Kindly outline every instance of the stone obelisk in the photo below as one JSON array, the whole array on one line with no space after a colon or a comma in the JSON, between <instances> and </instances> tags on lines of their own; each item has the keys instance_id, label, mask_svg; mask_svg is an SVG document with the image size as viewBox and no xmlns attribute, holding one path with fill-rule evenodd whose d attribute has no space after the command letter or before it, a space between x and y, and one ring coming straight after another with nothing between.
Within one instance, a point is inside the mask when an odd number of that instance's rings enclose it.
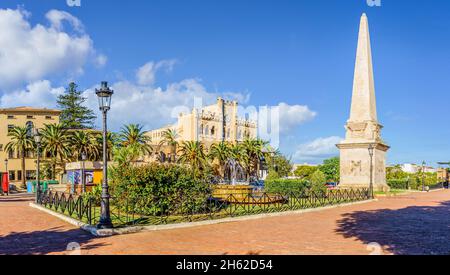
<instances>
[{"instance_id":1,"label":"stone obelisk","mask_svg":"<svg viewBox=\"0 0 450 275\"><path fill-rule=\"evenodd\" d=\"M383 126L379 124L377 116L374 80L369 29L367 16L364 13L361 18L355 68L352 99L350 117L346 125L346 139L336 146L340 149L340 172L341 178L339 187L344 188L353 188L370 187L371 175L374 190L385 190L389 189L386 183L386 153L390 147L384 143L381 138L381 130ZM372 158L369 148L374 148Z\"/></svg>"}]
</instances>

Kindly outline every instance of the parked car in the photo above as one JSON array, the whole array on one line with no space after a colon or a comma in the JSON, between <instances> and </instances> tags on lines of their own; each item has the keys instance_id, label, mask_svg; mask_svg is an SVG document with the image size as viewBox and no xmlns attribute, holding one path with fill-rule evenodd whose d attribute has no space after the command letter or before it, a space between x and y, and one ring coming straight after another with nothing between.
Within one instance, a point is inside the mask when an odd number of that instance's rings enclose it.
<instances>
[{"instance_id":1,"label":"parked car","mask_svg":"<svg viewBox=\"0 0 450 275\"><path fill-rule=\"evenodd\" d=\"M336 189L338 184L333 182L328 182L330 183L326 183L327 188L331 190Z\"/></svg>"}]
</instances>

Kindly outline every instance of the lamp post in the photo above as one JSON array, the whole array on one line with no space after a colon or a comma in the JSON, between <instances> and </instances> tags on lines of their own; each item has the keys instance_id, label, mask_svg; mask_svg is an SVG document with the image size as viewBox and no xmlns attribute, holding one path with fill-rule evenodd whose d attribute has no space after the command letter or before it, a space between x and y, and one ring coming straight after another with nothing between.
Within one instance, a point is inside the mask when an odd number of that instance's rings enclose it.
<instances>
[{"instance_id":1,"label":"lamp post","mask_svg":"<svg viewBox=\"0 0 450 275\"><path fill-rule=\"evenodd\" d=\"M81 154L82 164L82 169L81 173L82 181L82 192L83 194L86 193L86 184L85 167L85 162L87 157L85 153L84 152Z\"/></svg>"},{"instance_id":2,"label":"lamp post","mask_svg":"<svg viewBox=\"0 0 450 275\"><path fill-rule=\"evenodd\" d=\"M8 164L9 160L7 158L4 160L5 166L7 177L7 185L8 183L7 187L6 194L9 195L9 175Z\"/></svg>"},{"instance_id":3,"label":"lamp post","mask_svg":"<svg viewBox=\"0 0 450 275\"><path fill-rule=\"evenodd\" d=\"M36 163L36 202L38 205L40 198L40 150L41 140L41 136L38 129L36 127L33 131L33 134L36 145L37 150Z\"/></svg>"},{"instance_id":4,"label":"lamp post","mask_svg":"<svg viewBox=\"0 0 450 275\"><path fill-rule=\"evenodd\" d=\"M425 190L425 167L426 163L424 160L422 163L422 192L426 191Z\"/></svg>"},{"instance_id":5,"label":"lamp post","mask_svg":"<svg viewBox=\"0 0 450 275\"><path fill-rule=\"evenodd\" d=\"M101 112L102 110L103 118L103 174L102 191L101 210L101 214L100 221L97 227L101 229L113 228L112 222L110 216L110 210L109 199L110 199L108 182L107 175L107 136L107 113L111 107L111 98L114 92L108 87L108 83L104 80L101 84L101 88L95 90L98 98L99 106Z\"/></svg>"},{"instance_id":6,"label":"lamp post","mask_svg":"<svg viewBox=\"0 0 450 275\"><path fill-rule=\"evenodd\" d=\"M374 198L373 181L373 159L375 147L373 144L370 144L368 148L369 153L370 157L370 185L369 187L370 191L370 195L372 199Z\"/></svg>"}]
</instances>

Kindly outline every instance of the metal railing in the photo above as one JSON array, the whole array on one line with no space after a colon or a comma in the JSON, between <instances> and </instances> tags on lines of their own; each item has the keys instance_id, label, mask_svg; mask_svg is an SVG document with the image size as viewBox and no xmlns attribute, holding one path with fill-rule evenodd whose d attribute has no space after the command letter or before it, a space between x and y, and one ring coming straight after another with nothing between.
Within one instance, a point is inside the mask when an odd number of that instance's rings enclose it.
<instances>
[{"instance_id":1,"label":"metal railing","mask_svg":"<svg viewBox=\"0 0 450 275\"><path fill-rule=\"evenodd\" d=\"M173 199L170 203L157 197L130 197L125 194L119 197L111 198L110 203L111 218L115 227L121 227L141 225L156 225L200 221L259 214L291 211L343 204L371 199L370 189L338 189L316 192L312 191L279 193L276 194L258 191L251 194L230 194L219 199L209 196L180 196ZM39 204L49 209L76 219L91 225L98 224L100 215L100 199L89 197L76 196L64 193L48 191L40 194Z\"/></svg>"},{"instance_id":2,"label":"metal railing","mask_svg":"<svg viewBox=\"0 0 450 275\"><path fill-rule=\"evenodd\" d=\"M38 204L43 206L58 213L71 217L88 224L94 224L96 219L95 214L93 210L95 206L93 202L95 200L88 198L84 198L81 196L69 194L67 193L48 190L44 192L40 192L38 198Z\"/></svg>"}]
</instances>

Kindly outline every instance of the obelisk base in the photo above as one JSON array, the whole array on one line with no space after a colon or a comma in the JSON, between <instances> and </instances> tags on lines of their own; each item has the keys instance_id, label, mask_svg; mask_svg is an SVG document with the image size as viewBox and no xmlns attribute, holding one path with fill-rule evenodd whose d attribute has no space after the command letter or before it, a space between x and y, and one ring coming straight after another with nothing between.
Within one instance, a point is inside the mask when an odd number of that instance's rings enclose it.
<instances>
[{"instance_id":1,"label":"obelisk base","mask_svg":"<svg viewBox=\"0 0 450 275\"><path fill-rule=\"evenodd\" d=\"M389 148L387 145L380 143L345 143L345 141L337 146L340 150L340 181L339 188L346 189L369 188L371 180L371 167L372 169L372 180L374 191L390 191L386 181L386 153ZM369 151L369 147L371 144L375 147L372 158L371 157Z\"/></svg>"}]
</instances>

